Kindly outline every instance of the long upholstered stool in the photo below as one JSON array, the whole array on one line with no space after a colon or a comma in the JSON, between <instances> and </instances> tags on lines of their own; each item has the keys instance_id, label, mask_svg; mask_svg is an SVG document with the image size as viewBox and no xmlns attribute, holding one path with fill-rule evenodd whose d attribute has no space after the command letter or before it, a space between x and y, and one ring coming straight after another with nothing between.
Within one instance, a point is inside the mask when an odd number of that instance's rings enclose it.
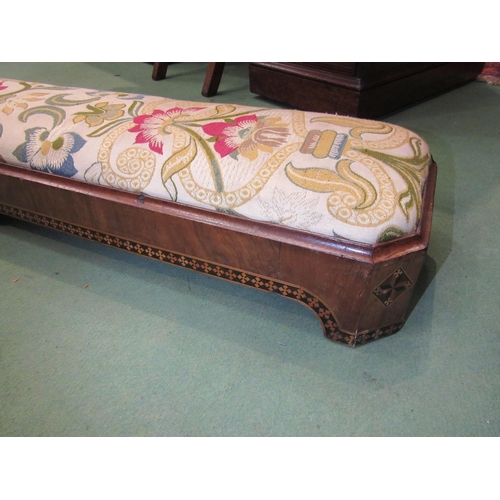
<instances>
[{"instance_id":1,"label":"long upholstered stool","mask_svg":"<svg viewBox=\"0 0 500 500\"><path fill-rule=\"evenodd\" d=\"M39 224L148 257L300 301L315 312L328 339L354 347L397 332L406 320L410 298L427 250L431 224L436 168L425 141L411 131L385 123L326 114L202 102L186 102L161 97L58 86L0 78L0 213Z\"/></svg>"}]
</instances>

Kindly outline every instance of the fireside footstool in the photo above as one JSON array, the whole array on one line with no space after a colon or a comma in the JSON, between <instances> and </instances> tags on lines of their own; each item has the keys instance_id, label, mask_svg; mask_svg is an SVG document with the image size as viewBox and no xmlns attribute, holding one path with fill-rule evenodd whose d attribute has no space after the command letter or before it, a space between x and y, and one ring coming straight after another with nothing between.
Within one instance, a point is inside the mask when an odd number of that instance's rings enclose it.
<instances>
[{"instance_id":1,"label":"fireside footstool","mask_svg":"<svg viewBox=\"0 0 500 500\"><path fill-rule=\"evenodd\" d=\"M409 301L427 250L431 224L436 168L425 141L410 130L391 124L336 115L205 102L191 102L146 95L66 87L0 78L0 213L27 220L145 256L300 301L316 313L327 338L353 347L397 332L405 323Z\"/></svg>"}]
</instances>

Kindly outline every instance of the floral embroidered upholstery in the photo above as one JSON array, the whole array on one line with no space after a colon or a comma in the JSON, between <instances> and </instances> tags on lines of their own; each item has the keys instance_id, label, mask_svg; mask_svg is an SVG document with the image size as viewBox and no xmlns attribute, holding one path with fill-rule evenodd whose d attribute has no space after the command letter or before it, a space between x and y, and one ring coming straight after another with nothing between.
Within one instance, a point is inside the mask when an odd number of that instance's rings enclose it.
<instances>
[{"instance_id":1,"label":"floral embroidered upholstery","mask_svg":"<svg viewBox=\"0 0 500 500\"><path fill-rule=\"evenodd\" d=\"M423 189L431 159L427 145L420 137L401 127L380 122L318 113L221 104L179 101L161 97L73 88L10 80L0 78L0 155L6 163L196 206L330 236L368 243L392 239L414 232L420 220Z\"/></svg>"}]
</instances>

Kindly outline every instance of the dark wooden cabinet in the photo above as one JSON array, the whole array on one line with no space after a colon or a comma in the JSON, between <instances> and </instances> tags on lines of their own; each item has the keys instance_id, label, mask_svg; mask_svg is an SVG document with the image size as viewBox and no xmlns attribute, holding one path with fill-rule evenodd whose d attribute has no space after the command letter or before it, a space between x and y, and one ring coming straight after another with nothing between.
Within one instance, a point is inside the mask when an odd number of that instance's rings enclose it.
<instances>
[{"instance_id":1,"label":"dark wooden cabinet","mask_svg":"<svg viewBox=\"0 0 500 500\"><path fill-rule=\"evenodd\" d=\"M481 73L484 63L372 63L334 62L282 63L250 62L250 91L257 94L297 109L319 112L335 113L365 118L375 118L420 101L474 79Z\"/></svg>"}]
</instances>

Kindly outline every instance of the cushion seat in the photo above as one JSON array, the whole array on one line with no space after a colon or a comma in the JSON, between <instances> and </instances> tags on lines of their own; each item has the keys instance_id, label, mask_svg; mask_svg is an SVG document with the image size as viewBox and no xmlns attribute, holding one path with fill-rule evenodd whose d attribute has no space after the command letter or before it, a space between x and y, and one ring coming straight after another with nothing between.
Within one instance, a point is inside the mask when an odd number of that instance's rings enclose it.
<instances>
[{"instance_id":1,"label":"cushion seat","mask_svg":"<svg viewBox=\"0 0 500 500\"><path fill-rule=\"evenodd\" d=\"M162 97L56 86L39 83L0 79L0 160L9 164L195 206L336 238L371 244L413 234L419 226L422 212L422 194L432 160L426 142L414 133L399 126L373 121L318 113L223 104L180 101Z\"/></svg>"}]
</instances>

